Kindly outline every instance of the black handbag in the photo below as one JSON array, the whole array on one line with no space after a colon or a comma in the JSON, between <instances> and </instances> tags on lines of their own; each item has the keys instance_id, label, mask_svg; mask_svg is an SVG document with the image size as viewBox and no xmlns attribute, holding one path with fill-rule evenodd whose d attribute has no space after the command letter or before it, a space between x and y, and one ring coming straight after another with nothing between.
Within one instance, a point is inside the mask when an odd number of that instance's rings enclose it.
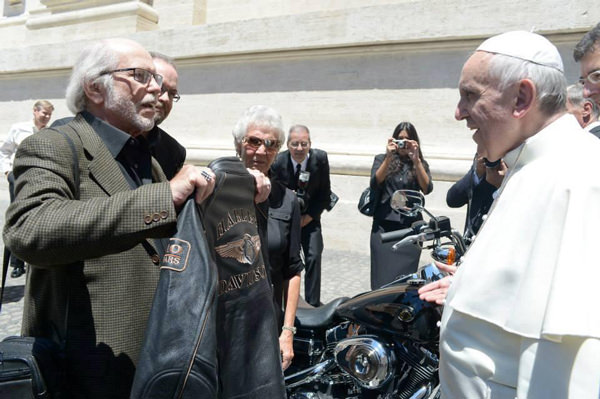
<instances>
[{"instance_id":1,"label":"black handbag","mask_svg":"<svg viewBox=\"0 0 600 399\"><path fill-rule=\"evenodd\" d=\"M64 380L63 370L64 352L59 345L51 340L43 338L12 336L0 341L0 399L27 399L34 398L38 399L59 398L61 385ZM2 298L8 269L9 257L5 249L2 274L2 285L0 291L0 304Z\"/></svg>"},{"instance_id":2,"label":"black handbag","mask_svg":"<svg viewBox=\"0 0 600 399\"><path fill-rule=\"evenodd\" d=\"M331 190L330 196L330 200L326 208L324 209L328 211L328 212L332 210L339 200L339 197L332 191Z\"/></svg>"},{"instance_id":3,"label":"black handbag","mask_svg":"<svg viewBox=\"0 0 600 399\"><path fill-rule=\"evenodd\" d=\"M57 344L50 340L41 338L12 336L5 338L0 344L0 398L23 399L35 398L40 399L59 398L60 384L64 376L60 374L60 370L64 370L60 365L62 361L62 352Z\"/></svg>"},{"instance_id":4,"label":"black handbag","mask_svg":"<svg viewBox=\"0 0 600 399\"><path fill-rule=\"evenodd\" d=\"M370 187L367 187L361 194L359 199L358 206L358 210L364 215L372 217L374 215L377 204L379 200L380 195L379 190L374 190Z\"/></svg>"}]
</instances>

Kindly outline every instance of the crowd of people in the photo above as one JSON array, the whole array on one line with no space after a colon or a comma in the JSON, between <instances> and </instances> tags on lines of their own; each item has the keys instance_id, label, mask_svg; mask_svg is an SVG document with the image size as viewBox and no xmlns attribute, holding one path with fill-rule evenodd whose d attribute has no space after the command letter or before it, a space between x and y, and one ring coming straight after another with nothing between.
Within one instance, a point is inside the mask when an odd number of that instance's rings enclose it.
<instances>
[{"instance_id":1,"label":"crowd of people","mask_svg":"<svg viewBox=\"0 0 600 399\"><path fill-rule=\"evenodd\" d=\"M555 46L539 34L518 31L501 34L484 41L466 61L459 80L460 99L455 112L456 120L465 120L478 147L470 170L447 193L447 204L453 207L468 206L464 233L472 245L460 266L442 266L450 275L419 290L422 299L445 305L440 337L440 377L444 398L597 398L600 388L600 316L593 306L568 306L575 300L593 304L594 280L586 277L573 284L574 276L595 276L593 256L595 223L599 221L600 179L594 156L600 150L598 113L600 97L600 23L578 43L573 56L581 67L581 81L567 89L562 60ZM54 107L48 101L35 102L33 121L14 125L0 151L0 161L11 185L11 204L7 211L3 238L13 260L23 259L28 264L22 334L64 343L66 384L61 387L66 398L128 398L155 290L166 240L175 233L178 211L190 196L202 205L215 191L217 176L211 168L185 164L186 149L160 127L179 98L177 69L170 57L146 51L139 43L124 39L107 39L85 48L74 66L66 92L66 103L75 116L61 119L47 128ZM278 321L271 326L279 341L280 359L271 367L273 380L267 385L252 364L238 364L246 394L219 385L220 397L256 398L285 396L282 372L293 362L294 319L300 299L301 275L304 270L306 303L320 307L322 238L321 214L333 206L327 152L312 147L309 127L297 124L285 131L281 116L271 107L257 105L247 108L233 128L234 149L241 163L254 178L256 216L241 218L251 224L266 220L266 232L260 245L245 239L238 262L247 263L248 251L264 250L267 274L255 273L270 282L273 305L261 309ZM391 208L389 199L395 190L408 189L430 194L434 183L414 124L399 122L372 163L370 186L377 198L371 232L371 288L376 289L418 268L420 250L411 246L397 253L380 241L381 233L408 227L423 215L407 218ZM237 331L230 336L253 340L250 332ZM19 277L26 269L15 262L12 276ZM235 287L243 296L244 284Z\"/></svg>"}]
</instances>

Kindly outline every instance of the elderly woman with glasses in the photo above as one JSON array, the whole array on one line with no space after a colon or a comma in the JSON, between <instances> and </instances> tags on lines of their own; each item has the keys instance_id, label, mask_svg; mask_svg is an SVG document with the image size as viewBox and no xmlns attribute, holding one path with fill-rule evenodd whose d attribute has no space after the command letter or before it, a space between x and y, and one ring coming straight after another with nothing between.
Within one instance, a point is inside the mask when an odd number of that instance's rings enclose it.
<instances>
[{"instance_id":1,"label":"elderly woman with glasses","mask_svg":"<svg viewBox=\"0 0 600 399\"><path fill-rule=\"evenodd\" d=\"M304 267L300 254L301 247L300 240L300 208L295 194L278 181L272 181L272 186L268 201L268 214L267 241L270 276L273 287L274 302L278 313L280 334L279 341L282 358L282 366L284 370L290 365L293 357L293 336L295 332L294 322L300 291L300 274ZM285 138L281 116L274 110L268 106L256 105L248 108L233 129L234 142L237 153L247 168L255 169L267 175L272 164Z\"/></svg>"}]
</instances>

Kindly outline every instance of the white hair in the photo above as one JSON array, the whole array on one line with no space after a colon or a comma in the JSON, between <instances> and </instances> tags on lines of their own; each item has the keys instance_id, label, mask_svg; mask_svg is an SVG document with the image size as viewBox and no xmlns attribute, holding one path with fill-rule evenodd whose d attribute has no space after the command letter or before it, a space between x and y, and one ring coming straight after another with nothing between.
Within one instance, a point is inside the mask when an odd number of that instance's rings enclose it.
<instances>
[{"instance_id":1,"label":"white hair","mask_svg":"<svg viewBox=\"0 0 600 399\"><path fill-rule=\"evenodd\" d=\"M84 90L84 86L89 83L97 83L107 89L112 85L111 76L103 73L117 68L119 64L120 56L119 52L112 46L110 40L102 40L84 49L74 65L66 91L66 102L69 110L75 114L87 109L87 97Z\"/></svg>"},{"instance_id":2,"label":"white hair","mask_svg":"<svg viewBox=\"0 0 600 399\"><path fill-rule=\"evenodd\" d=\"M496 54L488 53L492 55L490 60L488 73L491 78L496 78L499 82L499 90L501 91L507 88L511 85L523 79L530 79L534 84L537 91L537 99L540 104L540 108L542 112L548 115L553 115L565 109L566 101L566 88L567 84L564 74L556 69L501 54Z\"/></svg>"},{"instance_id":3,"label":"white hair","mask_svg":"<svg viewBox=\"0 0 600 399\"><path fill-rule=\"evenodd\" d=\"M232 132L236 146L241 145L242 141L250 128L261 128L276 134L280 143L284 143L285 137L282 119L280 115L272 108L264 105L253 105L246 110L234 127Z\"/></svg>"}]
</instances>

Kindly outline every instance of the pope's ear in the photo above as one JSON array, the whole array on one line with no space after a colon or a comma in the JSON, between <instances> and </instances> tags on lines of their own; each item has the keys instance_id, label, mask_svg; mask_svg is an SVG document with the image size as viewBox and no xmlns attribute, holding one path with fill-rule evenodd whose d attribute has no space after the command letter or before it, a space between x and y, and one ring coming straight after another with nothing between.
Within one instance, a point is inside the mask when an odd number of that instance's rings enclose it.
<instances>
[{"instance_id":1,"label":"pope's ear","mask_svg":"<svg viewBox=\"0 0 600 399\"><path fill-rule=\"evenodd\" d=\"M533 106L537 93L536 87L532 81L528 79L522 79L519 83L516 100L513 111L513 116L516 118L520 118L524 116Z\"/></svg>"},{"instance_id":2,"label":"pope's ear","mask_svg":"<svg viewBox=\"0 0 600 399\"><path fill-rule=\"evenodd\" d=\"M92 81L90 82L84 82L83 89L87 97L92 103L96 104L100 104L104 102L104 98L105 92L104 88L97 82Z\"/></svg>"}]
</instances>

